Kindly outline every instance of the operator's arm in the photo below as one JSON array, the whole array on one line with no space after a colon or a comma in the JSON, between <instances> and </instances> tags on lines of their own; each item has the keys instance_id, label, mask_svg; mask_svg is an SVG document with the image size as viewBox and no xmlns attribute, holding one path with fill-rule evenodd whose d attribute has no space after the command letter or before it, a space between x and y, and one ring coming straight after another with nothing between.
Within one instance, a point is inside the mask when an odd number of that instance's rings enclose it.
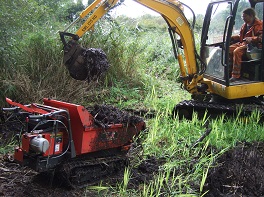
<instances>
[{"instance_id":1,"label":"operator's arm","mask_svg":"<svg viewBox=\"0 0 264 197\"><path fill-rule=\"evenodd\" d=\"M257 25L256 25L252 31L252 36L247 36L242 40L247 44L252 44L253 46L257 46L258 48L262 48L262 31L263 33L262 27L263 29L262 24L262 22L261 22Z\"/></svg>"},{"instance_id":2,"label":"operator's arm","mask_svg":"<svg viewBox=\"0 0 264 197\"><path fill-rule=\"evenodd\" d=\"M231 42L234 43L239 42L240 38L239 40L240 36L239 35L235 35L231 37Z\"/></svg>"},{"instance_id":3,"label":"operator's arm","mask_svg":"<svg viewBox=\"0 0 264 197\"><path fill-rule=\"evenodd\" d=\"M257 48L262 48L262 33L263 31L261 30L257 32L255 36L251 37L245 37L245 39L244 39L247 44L252 43L253 45L259 47Z\"/></svg>"}]
</instances>

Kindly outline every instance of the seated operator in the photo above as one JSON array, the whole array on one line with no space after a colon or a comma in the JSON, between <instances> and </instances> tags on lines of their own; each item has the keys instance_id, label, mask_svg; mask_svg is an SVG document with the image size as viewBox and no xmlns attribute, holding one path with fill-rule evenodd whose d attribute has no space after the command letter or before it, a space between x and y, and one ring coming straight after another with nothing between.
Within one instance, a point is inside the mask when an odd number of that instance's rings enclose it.
<instances>
[{"instance_id":1,"label":"seated operator","mask_svg":"<svg viewBox=\"0 0 264 197\"><path fill-rule=\"evenodd\" d=\"M235 44L230 45L229 51L230 55L230 57L233 57L233 64L232 77L230 78L230 82L234 82L240 78L240 73L241 67L242 57L246 52L247 48L247 44L253 43L252 44L259 42L258 41L258 37L262 29L262 21L257 18L255 10L252 8L246 8L242 13L242 18L245 22L242 26L240 30L240 34L235 36L232 36L231 40L233 43L236 42Z\"/></svg>"}]
</instances>

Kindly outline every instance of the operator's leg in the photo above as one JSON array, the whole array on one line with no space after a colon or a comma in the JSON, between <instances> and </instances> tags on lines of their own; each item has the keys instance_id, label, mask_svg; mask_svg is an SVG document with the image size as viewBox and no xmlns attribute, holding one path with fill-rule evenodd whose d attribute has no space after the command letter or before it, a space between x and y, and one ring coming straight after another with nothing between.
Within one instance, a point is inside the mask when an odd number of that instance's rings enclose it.
<instances>
[{"instance_id":1,"label":"operator's leg","mask_svg":"<svg viewBox=\"0 0 264 197\"><path fill-rule=\"evenodd\" d=\"M236 43L229 46L229 65L233 65L233 53L236 48L242 45L240 43Z\"/></svg>"},{"instance_id":2,"label":"operator's leg","mask_svg":"<svg viewBox=\"0 0 264 197\"><path fill-rule=\"evenodd\" d=\"M233 63L232 78L240 78L241 65L243 53L244 55L246 52L246 47L247 49L246 45L242 45L240 46L235 49L234 48L233 55Z\"/></svg>"},{"instance_id":3,"label":"operator's leg","mask_svg":"<svg viewBox=\"0 0 264 197\"><path fill-rule=\"evenodd\" d=\"M241 44L240 43L236 43L229 46L229 53L231 56L229 57L233 56L233 53L236 48L241 46Z\"/></svg>"}]
</instances>

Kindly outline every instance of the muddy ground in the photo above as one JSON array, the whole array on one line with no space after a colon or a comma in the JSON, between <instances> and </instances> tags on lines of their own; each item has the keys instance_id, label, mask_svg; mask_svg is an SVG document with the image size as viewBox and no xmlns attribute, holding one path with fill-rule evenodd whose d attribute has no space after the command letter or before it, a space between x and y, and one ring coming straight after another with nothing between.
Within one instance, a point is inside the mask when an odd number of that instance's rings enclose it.
<instances>
[{"instance_id":1,"label":"muddy ground","mask_svg":"<svg viewBox=\"0 0 264 197\"><path fill-rule=\"evenodd\" d=\"M245 142L237 145L235 148L228 151L218 158L218 159L214 165L215 167L210 169L209 174L207 178L205 190L209 190L207 196L211 197L220 196L227 196L260 197L264 196L264 142L259 142L249 143Z\"/></svg>"},{"instance_id":2,"label":"muddy ground","mask_svg":"<svg viewBox=\"0 0 264 197\"><path fill-rule=\"evenodd\" d=\"M218 158L209 170L207 179L205 184L204 191L207 197L228 196L242 196L249 197L258 196L256 197L264 196L264 143L257 143L259 142L249 143L239 143L235 148L228 151ZM10 160L7 155L2 154L0 157L0 196L14 196L18 197L23 196L53 196L62 197L87 196L102 196L96 191L84 189L70 189L57 178L54 179L53 186L50 186L49 177L43 174L39 174L28 168L20 166ZM151 181L164 162L162 159L158 160L151 156L150 158L144 159L140 165L132 168L131 173L131 178L128 187L138 190L141 184ZM2 124L0 124L0 148L3 147L10 138L10 131L18 132L19 131L18 127L19 123L13 122L8 126L3 126L3 120L1 120ZM121 183L123 179L123 172L122 170L115 175L106 178L103 185L114 187L117 183ZM100 111L106 106L98 107L93 111L94 115L101 116ZM103 123L106 123L114 121L114 119L104 119ZM135 119L128 118L129 121L141 121L141 119ZM117 109L107 108L112 112ZM199 190L199 186L193 189ZM123 114L123 117L128 117Z\"/></svg>"},{"instance_id":3,"label":"muddy ground","mask_svg":"<svg viewBox=\"0 0 264 197\"><path fill-rule=\"evenodd\" d=\"M23 196L34 197L50 196L63 197L100 196L104 196L103 192L99 194L98 191L90 190L85 189L87 188L77 189L71 189L55 177L52 186L50 186L50 176L43 174L39 174L30 169L25 167L21 167L17 164L7 161L3 159L4 155L1 155L0 174L0 196L25 197ZM158 161L154 158L149 158L142 162L142 164L132 170L132 177L128 187L138 189L140 184L152 180L153 176L158 170L160 165L162 165L161 161ZM122 183L123 177L123 171L121 171L115 175L106 178L103 182L103 186L115 187L118 183Z\"/></svg>"}]
</instances>

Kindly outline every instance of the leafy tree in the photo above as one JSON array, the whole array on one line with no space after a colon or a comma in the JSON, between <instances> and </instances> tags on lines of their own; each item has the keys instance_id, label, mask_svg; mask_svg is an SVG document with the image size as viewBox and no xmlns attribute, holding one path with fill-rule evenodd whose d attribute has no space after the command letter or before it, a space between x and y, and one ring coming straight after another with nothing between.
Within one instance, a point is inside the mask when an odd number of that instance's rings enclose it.
<instances>
[{"instance_id":1,"label":"leafy tree","mask_svg":"<svg viewBox=\"0 0 264 197\"><path fill-rule=\"evenodd\" d=\"M76 18L76 14L77 14L85 9L85 7L82 2L82 0L77 0L77 2L76 3L72 2L68 2L70 3L66 6L65 6L64 10L66 18L67 19L70 21L72 21Z\"/></svg>"},{"instance_id":2,"label":"leafy tree","mask_svg":"<svg viewBox=\"0 0 264 197\"><path fill-rule=\"evenodd\" d=\"M201 32L203 24L204 16L205 15L199 14L196 16L195 31L197 32Z\"/></svg>"},{"instance_id":3,"label":"leafy tree","mask_svg":"<svg viewBox=\"0 0 264 197\"><path fill-rule=\"evenodd\" d=\"M20 43L23 39L24 35L31 31L35 28L37 24L41 24L43 22L44 16L47 16L47 10L45 6L40 6L36 1L32 0L23 1L23 0L12 1L8 0L3 0L0 5L0 27L1 25L0 32L0 47L1 45L0 51L1 59L0 61L1 65L8 63L14 62L15 61L14 57L17 50L17 43Z\"/></svg>"},{"instance_id":4,"label":"leafy tree","mask_svg":"<svg viewBox=\"0 0 264 197\"><path fill-rule=\"evenodd\" d=\"M60 0L54 0L50 1L44 0L35 0L40 6L44 6L48 8L53 11L59 10L58 9L62 3L66 1Z\"/></svg>"}]
</instances>

